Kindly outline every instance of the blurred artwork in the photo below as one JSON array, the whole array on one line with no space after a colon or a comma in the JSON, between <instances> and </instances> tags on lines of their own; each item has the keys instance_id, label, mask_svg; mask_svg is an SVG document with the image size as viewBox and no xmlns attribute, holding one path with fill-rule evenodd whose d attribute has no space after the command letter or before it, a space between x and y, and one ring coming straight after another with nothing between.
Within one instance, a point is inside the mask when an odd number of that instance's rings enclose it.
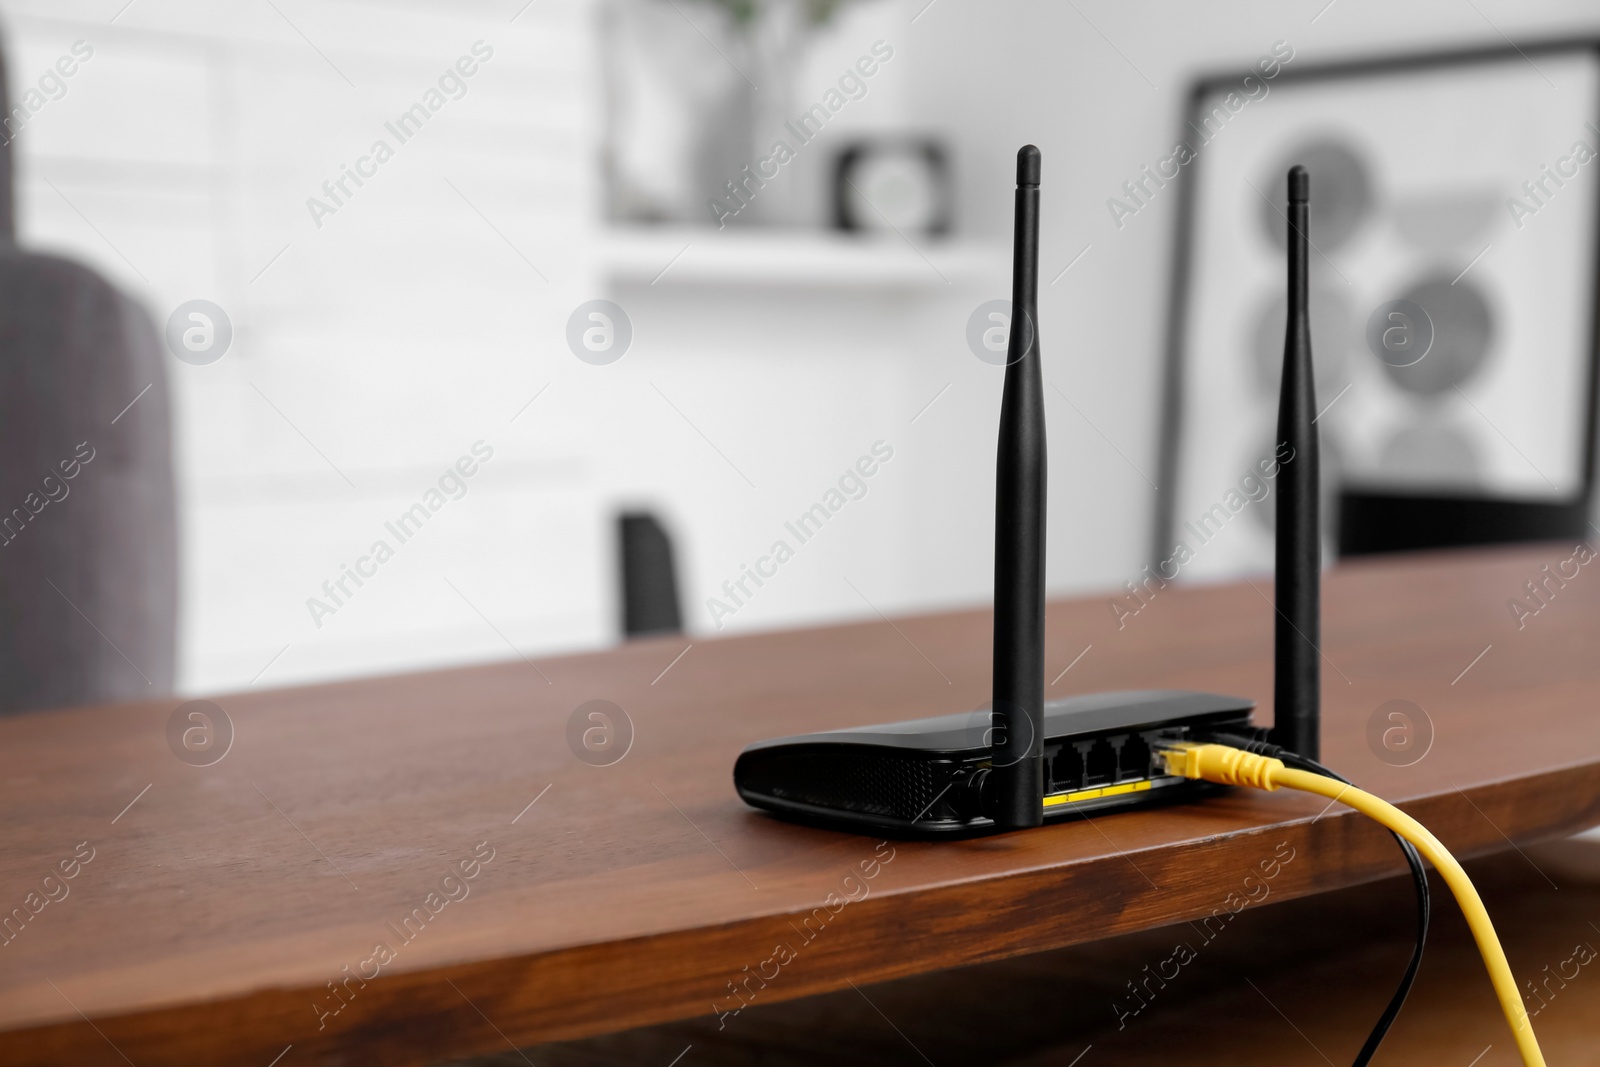
<instances>
[{"instance_id":1,"label":"blurred artwork","mask_svg":"<svg viewBox=\"0 0 1600 1067\"><path fill-rule=\"evenodd\" d=\"M1347 69L1291 70L1250 106L1230 114L1223 101L1239 78L1203 83L1186 127L1204 124L1209 135L1183 167L1190 189L1187 262L1181 265L1169 427L1165 542L1215 506L1273 448L1285 315L1286 171L1298 162L1311 172L1310 285L1326 533L1332 538L1339 489L1468 496L1511 501L1568 501L1586 491L1594 359L1599 57L1588 45L1568 48ZM1273 493L1196 549L1188 577L1220 576L1272 567Z\"/></svg>"},{"instance_id":2,"label":"blurred artwork","mask_svg":"<svg viewBox=\"0 0 1600 1067\"><path fill-rule=\"evenodd\" d=\"M618 222L700 222L706 190L718 187L724 173L736 173L745 161L754 95L734 66L744 57L730 18L713 4L686 4L701 21L694 23L674 4L657 0L609 0L603 10L601 45L606 82L607 133L604 152L609 215ZM738 54L719 59L716 48Z\"/></svg>"},{"instance_id":3,"label":"blurred artwork","mask_svg":"<svg viewBox=\"0 0 1600 1067\"><path fill-rule=\"evenodd\" d=\"M606 131L604 157L608 217L620 223L719 223L718 213L707 210L707 203L725 195L757 163L770 156L771 139L791 118L797 72L812 34L836 15L842 0L605 0L601 10L601 45L605 83ZM792 211L779 182L736 214L740 223L788 223Z\"/></svg>"}]
</instances>

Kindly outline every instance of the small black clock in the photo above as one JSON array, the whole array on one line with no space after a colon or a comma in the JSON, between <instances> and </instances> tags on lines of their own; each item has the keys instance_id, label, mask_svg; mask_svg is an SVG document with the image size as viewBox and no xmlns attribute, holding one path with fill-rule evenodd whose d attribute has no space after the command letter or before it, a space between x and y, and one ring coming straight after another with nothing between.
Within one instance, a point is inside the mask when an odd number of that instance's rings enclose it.
<instances>
[{"instance_id":1,"label":"small black clock","mask_svg":"<svg viewBox=\"0 0 1600 1067\"><path fill-rule=\"evenodd\" d=\"M952 208L952 194L947 157L943 146L929 138L880 138L853 142L841 152L836 162L833 199L835 224L841 230L870 232L876 230L937 235L950 231Z\"/></svg>"}]
</instances>

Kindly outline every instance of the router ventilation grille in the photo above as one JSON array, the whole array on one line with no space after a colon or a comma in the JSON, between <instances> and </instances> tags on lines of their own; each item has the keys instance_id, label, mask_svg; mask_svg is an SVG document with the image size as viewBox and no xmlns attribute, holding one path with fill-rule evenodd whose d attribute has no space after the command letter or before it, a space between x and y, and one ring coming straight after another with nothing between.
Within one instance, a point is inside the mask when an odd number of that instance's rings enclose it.
<instances>
[{"instance_id":1,"label":"router ventilation grille","mask_svg":"<svg viewBox=\"0 0 1600 1067\"><path fill-rule=\"evenodd\" d=\"M760 760L749 768L745 786L752 793L829 809L871 814L909 821L939 813L928 810L948 784L954 768L952 764L894 758L882 755L832 752L782 755Z\"/></svg>"}]
</instances>

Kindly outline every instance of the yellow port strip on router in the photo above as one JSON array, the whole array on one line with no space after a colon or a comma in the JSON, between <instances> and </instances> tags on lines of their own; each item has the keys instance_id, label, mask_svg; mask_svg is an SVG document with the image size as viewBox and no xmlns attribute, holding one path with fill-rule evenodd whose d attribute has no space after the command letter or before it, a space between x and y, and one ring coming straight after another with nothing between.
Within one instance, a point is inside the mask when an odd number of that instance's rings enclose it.
<instances>
[{"instance_id":1,"label":"yellow port strip on router","mask_svg":"<svg viewBox=\"0 0 1600 1067\"><path fill-rule=\"evenodd\" d=\"M1138 781L1044 797L1043 804L1047 808L1085 800L1150 790L1153 783L1148 779Z\"/></svg>"}]
</instances>

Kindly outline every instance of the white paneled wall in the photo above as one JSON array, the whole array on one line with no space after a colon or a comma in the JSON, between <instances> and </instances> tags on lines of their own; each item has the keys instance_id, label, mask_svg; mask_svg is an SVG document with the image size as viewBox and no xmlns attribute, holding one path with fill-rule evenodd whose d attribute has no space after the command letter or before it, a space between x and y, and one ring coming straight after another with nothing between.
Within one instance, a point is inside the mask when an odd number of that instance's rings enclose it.
<instances>
[{"instance_id":1,"label":"white paneled wall","mask_svg":"<svg viewBox=\"0 0 1600 1067\"><path fill-rule=\"evenodd\" d=\"M211 3L207 2L69 3L7 3L11 88L18 93L80 39L94 54L18 136L20 235L25 245L89 262L143 302L160 325L180 302L203 297L224 307L236 331L230 352L208 367L169 361L181 492L182 614L180 685L187 691L243 687L264 671L263 684L513 655L507 641L526 651L593 645L611 637L602 472L562 378L574 370L561 339L569 310L593 294L595 88L591 13L581 0L543 0L518 14L518 4ZM405 545L385 529L480 439L494 455ZM477 69L407 142L387 128L478 43ZM318 225L306 203L382 139L394 154ZM308 605L381 538L396 552L331 615L314 620ZM522 405L548 384L550 391L512 423Z\"/></svg>"},{"instance_id":2,"label":"white paneled wall","mask_svg":"<svg viewBox=\"0 0 1600 1067\"><path fill-rule=\"evenodd\" d=\"M1105 199L1167 143L1192 74L1252 57L1281 37L1312 61L1377 51L1498 40L1472 9L1430 0L1399 16L1374 0L1344 0L1321 16L1276 3L1246 2L1229 18L1153 4L956 3L894 0L844 5L802 68L792 99L811 102L879 38L896 49L862 98L786 169L801 214L821 218L832 159L849 136L930 129L950 145L959 196L956 241L857 245L811 235L609 231L600 219L601 54L594 0L134 0L2 0L13 91L35 84L80 39L95 52L17 136L22 240L94 264L163 320L181 302L204 297L225 307L237 331L231 352L210 367L168 363L176 404L183 543L182 687L200 691L263 685L482 659L595 646L615 639L613 513L630 502L658 508L678 535L686 621L692 634L716 633L706 603L879 438L897 450L876 481L728 621L734 630L984 602L991 574L993 447L1000 375L968 352L963 330L977 303L1007 294L1012 157L1019 143L1037 141L1047 154L1042 308L1052 456L1051 592L1115 588L1147 559L1173 199L1116 228ZM306 605L479 439L495 457L319 629ZM318 228L305 203L357 159L479 39L495 51L454 98ZM634 345L618 364L587 366L565 348L567 315L597 296L622 303L635 324ZM1550 34L1595 16L1568 0L1537 7L1492 3L1484 10L1515 39ZM706 18L705 0L676 0L687 16Z\"/></svg>"},{"instance_id":3,"label":"white paneled wall","mask_svg":"<svg viewBox=\"0 0 1600 1067\"><path fill-rule=\"evenodd\" d=\"M90 263L143 302L160 326L180 303L201 297L224 307L236 332L227 356L205 367L170 360L181 498L182 615L180 685L190 693L301 681L595 646L616 639L613 515L638 503L662 513L678 539L686 625L692 633L789 625L984 598L989 576L988 512L951 501L988 492L998 371L973 359L963 337L968 312L1006 290L1004 248L749 232L612 232L600 221L598 20L587 0L372 3L9 0L4 6L13 91L33 82L80 39L94 54L17 138L22 241ZM810 217L821 220L831 160L851 135L905 128L911 62L885 66L868 96L791 169ZM813 99L878 38L902 42L912 10L894 2L853 8L820 39L794 99ZM566 350L565 321L577 304L602 295L622 303L634 322L634 345L619 364L590 367ZM819 537L803 546L784 530L881 439L896 455ZM389 527L480 440L494 455L404 544ZM707 602L783 537L798 551L778 576L716 626ZM389 127L479 42L476 73L404 144ZM382 141L394 154L334 202L324 190ZM981 426L952 425L945 416L973 405L987 413ZM313 216L308 197L337 208ZM382 540L393 558L367 559ZM323 590L344 578L339 602ZM367 570L358 588L344 568Z\"/></svg>"}]
</instances>

